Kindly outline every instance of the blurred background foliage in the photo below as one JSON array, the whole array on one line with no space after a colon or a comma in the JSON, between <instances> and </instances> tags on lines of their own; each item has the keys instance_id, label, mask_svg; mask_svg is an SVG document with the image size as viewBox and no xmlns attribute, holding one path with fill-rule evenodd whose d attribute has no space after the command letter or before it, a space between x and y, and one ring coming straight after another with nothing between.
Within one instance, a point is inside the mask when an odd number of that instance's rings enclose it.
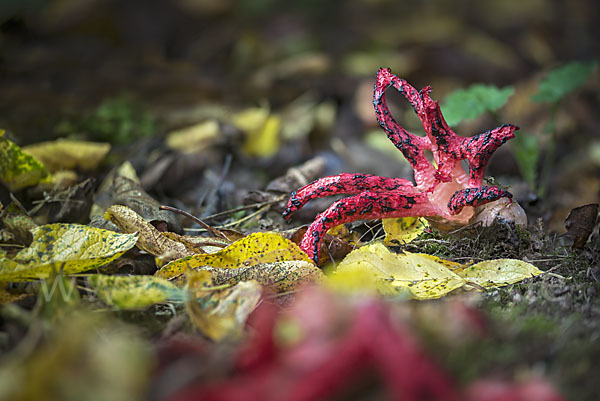
<instances>
[{"instance_id":1,"label":"blurred background foliage","mask_svg":"<svg viewBox=\"0 0 600 401\"><path fill-rule=\"evenodd\" d=\"M0 3L0 124L20 146L62 136L81 136L122 145L213 119L239 127L234 112L258 107L269 115L249 136L274 139L265 146L271 150L258 164L267 168L263 182L322 150L334 155L328 174L342 169L400 176L410 175L410 170L395 157L379 159L371 154L391 149L384 135L370 135L377 127L371 103L373 79L378 67L386 67L418 88L431 84L434 98L442 102L448 93L476 84L515 88L502 110L456 124L457 132L466 136L492 128L499 123L514 123L522 128L511 152L503 149L492 163L488 174L513 177L507 181L521 202L539 202L539 178L544 152L552 155L545 209L557 214L555 229L573 205L597 201L600 185L596 177L600 165L598 125L598 75L596 71L574 95L565 98L559 111L531 101L531 96L538 92L540 80L549 70L575 60L591 63L600 52L599 3L591 0L419 1L372 0L294 1L258 0L51 0L5 0ZM422 128L399 94L388 93L396 116L406 128L422 134ZM552 216L542 210L532 214L552 220ZM581 178L577 184L568 178L575 174ZM248 139L242 147L252 149Z\"/></svg>"}]
</instances>

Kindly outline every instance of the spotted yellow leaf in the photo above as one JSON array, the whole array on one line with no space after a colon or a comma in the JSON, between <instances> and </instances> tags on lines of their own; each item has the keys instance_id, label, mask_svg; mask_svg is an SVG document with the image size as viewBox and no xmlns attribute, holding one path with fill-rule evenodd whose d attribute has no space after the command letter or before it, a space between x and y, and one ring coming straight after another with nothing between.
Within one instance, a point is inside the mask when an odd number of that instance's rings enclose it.
<instances>
[{"instance_id":1,"label":"spotted yellow leaf","mask_svg":"<svg viewBox=\"0 0 600 401\"><path fill-rule=\"evenodd\" d=\"M5 131L0 129L0 180L12 191L17 191L27 187L36 185L41 182L45 182L50 180L50 175L45 166L36 158L26 153L17 145L4 137Z\"/></svg>"},{"instance_id":2,"label":"spotted yellow leaf","mask_svg":"<svg viewBox=\"0 0 600 401\"><path fill-rule=\"evenodd\" d=\"M296 244L275 233L267 232L251 234L214 253L193 255L176 260L169 263L156 272L156 276L169 279L180 275L190 269L198 269L206 266L223 269L235 269L243 267L248 267L260 264L293 260L305 261L312 264L311 260Z\"/></svg>"},{"instance_id":3,"label":"spotted yellow leaf","mask_svg":"<svg viewBox=\"0 0 600 401\"><path fill-rule=\"evenodd\" d=\"M403 218L391 218L382 220L384 230L386 234L384 241L385 245L398 245L410 242L416 238L430 226L425 219L421 217L405 217Z\"/></svg>"},{"instance_id":4,"label":"spotted yellow leaf","mask_svg":"<svg viewBox=\"0 0 600 401\"><path fill-rule=\"evenodd\" d=\"M544 273L533 265L518 259L498 259L485 261L469 266L465 266L456 273L467 281L474 283L482 287L496 287L504 285L511 284L521 281L526 278L533 277Z\"/></svg>"},{"instance_id":5,"label":"spotted yellow leaf","mask_svg":"<svg viewBox=\"0 0 600 401\"><path fill-rule=\"evenodd\" d=\"M366 282L382 294L391 295L409 293L416 299L427 299L440 297L464 285L465 280L450 270L440 262L441 259L431 255L410 253L398 254L392 252L381 243L377 242L360 248L350 253L338 266L332 278L335 281L348 276L357 275L364 280L368 272L373 277Z\"/></svg>"},{"instance_id":6,"label":"spotted yellow leaf","mask_svg":"<svg viewBox=\"0 0 600 401\"><path fill-rule=\"evenodd\" d=\"M57 223L37 227L32 230L33 241L29 247L21 250L11 259L0 255L0 281L28 281L46 278L52 273L61 270L66 275L86 271L103 265L117 258L134 246L137 240L137 234L120 234L107 230L76 224L66 224Z\"/></svg>"},{"instance_id":7,"label":"spotted yellow leaf","mask_svg":"<svg viewBox=\"0 0 600 401\"><path fill-rule=\"evenodd\" d=\"M87 277L88 282L92 288L103 301L109 305L124 309L134 309L143 308L155 304L168 301L183 302L185 295L185 291L167 280L152 276L139 275L129 276L120 276L95 274Z\"/></svg>"},{"instance_id":8,"label":"spotted yellow leaf","mask_svg":"<svg viewBox=\"0 0 600 401\"><path fill-rule=\"evenodd\" d=\"M425 254L406 253L398 254L392 252L381 243L374 243L353 251L340 263L332 276L328 278L327 284L343 292L366 292L387 295L407 294L416 299L428 299L441 297L468 284L475 284L475 286L468 286L464 289L495 287L515 283L529 277L533 277L543 272L532 265L523 261L514 259L501 259L485 261L472 265L464 265Z\"/></svg>"}]
</instances>

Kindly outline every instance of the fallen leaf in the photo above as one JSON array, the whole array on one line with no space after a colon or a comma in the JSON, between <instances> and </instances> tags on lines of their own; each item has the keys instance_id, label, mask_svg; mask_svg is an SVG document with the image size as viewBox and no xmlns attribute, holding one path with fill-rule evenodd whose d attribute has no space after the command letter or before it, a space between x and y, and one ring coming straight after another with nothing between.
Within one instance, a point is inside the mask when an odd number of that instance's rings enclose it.
<instances>
[{"instance_id":1,"label":"fallen leaf","mask_svg":"<svg viewBox=\"0 0 600 401\"><path fill-rule=\"evenodd\" d=\"M572 249L582 249L595 227L598 216L599 204L588 204L571 210L565 221L565 226L568 236L573 239Z\"/></svg>"},{"instance_id":2,"label":"fallen leaf","mask_svg":"<svg viewBox=\"0 0 600 401\"><path fill-rule=\"evenodd\" d=\"M54 141L43 142L27 146L23 148L24 152L31 155L41 161L50 171L67 170L78 168L84 170L94 170L110 150L110 144L84 141L62 139L58 139Z\"/></svg>"},{"instance_id":3,"label":"fallen leaf","mask_svg":"<svg viewBox=\"0 0 600 401\"><path fill-rule=\"evenodd\" d=\"M242 281L254 280L266 287L278 293L291 291L297 287L305 283L312 283L320 281L324 278L323 272L311 262L300 260L290 260L277 262L256 264L252 266L244 266L234 269L230 269L206 267L202 271L208 271L211 275L213 285L232 284Z\"/></svg>"},{"instance_id":4,"label":"fallen leaf","mask_svg":"<svg viewBox=\"0 0 600 401\"><path fill-rule=\"evenodd\" d=\"M236 269L242 267L248 267L266 263L297 260L313 263L304 252L295 244L276 233L268 232L264 233L254 233L233 243L226 248L214 253L189 256L169 263L156 272L156 276L169 279L180 275L190 269L198 269L206 266L223 269Z\"/></svg>"},{"instance_id":5,"label":"fallen leaf","mask_svg":"<svg viewBox=\"0 0 600 401\"><path fill-rule=\"evenodd\" d=\"M409 292L415 299L425 299L438 298L464 285L466 281L440 263L441 259L431 255L410 253L398 254L392 252L381 243L377 242L360 248L350 253L339 265L331 278L335 283L357 274L362 280L366 279L366 272L370 273L372 277L366 284L380 293L386 295L395 295Z\"/></svg>"},{"instance_id":6,"label":"fallen leaf","mask_svg":"<svg viewBox=\"0 0 600 401\"><path fill-rule=\"evenodd\" d=\"M260 299L261 293L261 285L254 281L248 281L240 282L230 288L214 291L207 287L210 282L210 275L205 272L194 272L188 275L188 299L185 304L187 312L193 324L207 337L215 341L236 338L242 334L247 317L254 310Z\"/></svg>"},{"instance_id":7,"label":"fallen leaf","mask_svg":"<svg viewBox=\"0 0 600 401\"><path fill-rule=\"evenodd\" d=\"M0 180L8 187L10 191L17 191L27 187L36 185L41 182L50 181L50 175L45 166L36 158L26 153L17 145L4 137L5 131L0 129Z\"/></svg>"},{"instance_id":8,"label":"fallen leaf","mask_svg":"<svg viewBox=\"0 0 600 401\"><path fill-rule=\"evenodd\" d=\"M173 212L160 210L160 203L149 195L142 186L133 167L129 162L125 162L116 169L112 170L102 182L97 190L94 198L95 202L90 213L90 218L97 215L102 216L110 206L117 204L126 206L133 210L149 222L166 222L169 231L180 233L184 232L181 225Z\"/></svg>"},{"instance_id":9,"label":"fallen leaf","mask_svg":"<svg viewBox=\"0 0 600 401\"><path fill-rule=\"evenodd\" d=\"M62 271L66 275L86 271L103 265L117 258L134 246L137 240L137 234L119 234L111 231L75 224L51 224L37 227L32 230L33 240L30 246L17 253L13 259L9 259L4 256L0 256L0 281L29 281L45 278L54 272Z\"/></svg>"},{"instance_id":10,"label":"fallen leaf","mask_svg":"<svg viewBox=\"0 0 600 401\"><path fill-rule=\"evenodd\" d=\"M526 278L537 276L543 272L532 265L518 259L499 259L486 261L471 265L463 265L430 255L405 252L401 254L393 253L381 243L373 243L351 252L338 266L336 270L327 281L327 285L343 292L356 292L379 293L385 295L397 295L408 294L417 299L427 299L438 298L470 283L475 284L479 288L497 287L518 282Z\"/></svg>"},{"instance_id":11,"label":"fallen leaf","mask_svg":"<svg viewBox=\"0 0 600 401\"><path fill-rule=\"evenodd\" d=\"M485 288L501 286L518 282L524 279L536 276L544 273L531 264L517 259L495 259L481 262L470 266L464 266L460 269L455 270L456 273L470 283L474 283Z\"/></svg>"},{"instance_id":12,"label":"fallen leaf","mask_svg":"<svg viewBox=\"0 0 600 401\"><path fill-rule=\"evenodd\" d=\"M281 121L280 117L270 114L268 107L263 107L259 108L252 108L241 112L234 117L233 124L239 129L247 133L243 148L249 155L261 157L268 157L274 155L280 147L280 133Z\"/></svg>"},{"instance_id":13,"label":"fallen leaf","mask_svg":"<svg viewBox=\"0 0 600 401\"><path fill-rule=\"evenodd\" d=\"M138 233L137 247L151 254L161 258L162 263L164 263L198 253L189 249L184 243L176 241L165 236L137 213L128 207L120 205L112 205L106 212L104 217L112 222L116 225L123 231L127 233Z\"/></svg>"},{"instance_id":14,"label":"fallen leaf","mask_svg":"<svg viewBox=\"0 0 600 401\"><path fill-rule=\"evenodd\" d=\"M416 238L429 227L428 221L423 218L417 217L405 217L403 218L399 218L383 219L382 221L384 230L386 234L384 241L384 245L398 245L410 242Z\"/></svg>"},{"instance_id":15,"label":"fallen leaf","mask_svg":"<svg viewBox=\"0 0 600 401\"><path fill-rule=\"evenodd\" d=\"M208 148L223 138L220 131L219 124L216 120L213 119L194 125L175 131L169 132L166 139L166 143L168 147L183 153L198 153Z\"/></svg>"},{"instance_id":16,"label":"fallen leaf","mask_svg":"<svg viewBox=\"0 0 600 401\"><path fill-rule=\"evenodd\" d=\"M123 309L137 309L146 307L155 304L168 301L183 302L186 292L167 280L152 276L137 275L129 276L106 275L96 274L87 277L87 281L91 287L96 293L106 304Z\"/></svg>"}]
</instances>

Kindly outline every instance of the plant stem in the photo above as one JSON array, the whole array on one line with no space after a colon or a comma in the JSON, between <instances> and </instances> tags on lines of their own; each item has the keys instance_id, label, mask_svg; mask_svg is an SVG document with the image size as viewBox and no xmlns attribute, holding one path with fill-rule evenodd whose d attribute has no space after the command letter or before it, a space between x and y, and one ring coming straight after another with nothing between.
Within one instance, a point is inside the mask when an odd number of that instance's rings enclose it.
<instances>
[{"instance_id":1,"label":"plant stem","mask_svg":"<svg viewBox=\"0 0 600 401\"><path fill-rule=\"evenodd\" d=\"M550 180L554 164L555 155L557 138L556 125L556 119L559 102L557 101L552 104L551 113L551 121L550 119L551 129L550 133L551 135L550 140L547 145L546 152L540 176L540 180L538 188L538 195L541 199L545 196Z\"/></svg>"}]
</instances>

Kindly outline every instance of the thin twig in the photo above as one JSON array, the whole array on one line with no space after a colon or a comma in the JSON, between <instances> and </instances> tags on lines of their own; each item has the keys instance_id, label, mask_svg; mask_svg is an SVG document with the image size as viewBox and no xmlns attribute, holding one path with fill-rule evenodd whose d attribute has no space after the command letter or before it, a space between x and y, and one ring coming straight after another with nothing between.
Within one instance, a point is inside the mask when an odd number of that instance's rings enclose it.
<instances>
[{"instance_id":1,"label":"thin twig","mask_svg":"<svg viewBox=\"0 0 600 401\"><path fill-rule=\"evenodd\" d=\"M165 210L177 213L182 215L192 220L206 229L211 232L213 236L217 236L222 238L228 241L231 241L225 234L205 223L201 220L189 213L180 209L174 207L162 205L158 208L161 210Z\"/></svg>"},{"instance_id":2,"label":"thin twig","mask_svg":"<svg viewBox=\"0 0 600 401\"><path fill-rule=\"evenodd\" d=\"M256 203L239 207L221 212L217 213L204 217L205 220L211 220L216 218L225 216L236 213L240 211L251 209L258 207L262 207L268 205L272 205L278 203L289 195L283 194L274 200L265 202Z\"/></svg>"}]
</instances>

